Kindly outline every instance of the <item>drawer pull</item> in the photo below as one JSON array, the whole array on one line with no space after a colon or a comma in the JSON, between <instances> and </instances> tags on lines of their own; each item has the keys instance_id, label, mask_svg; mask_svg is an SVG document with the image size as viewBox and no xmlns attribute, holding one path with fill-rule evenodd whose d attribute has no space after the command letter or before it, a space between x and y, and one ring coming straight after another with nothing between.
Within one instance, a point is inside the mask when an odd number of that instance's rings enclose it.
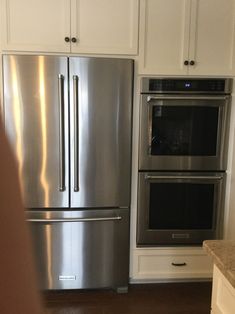
<instances>
[{"instance_id":1,"label":"drawer pull","mask_svg":"<svg viewBox=\"0 0 235 314\"><path fill-rule=\"evenodd\" d=\"M184 262L185 263L176 263L172 262L171 264L174 266L185 266L188 265Z\"/></svg>"}]
</instances>

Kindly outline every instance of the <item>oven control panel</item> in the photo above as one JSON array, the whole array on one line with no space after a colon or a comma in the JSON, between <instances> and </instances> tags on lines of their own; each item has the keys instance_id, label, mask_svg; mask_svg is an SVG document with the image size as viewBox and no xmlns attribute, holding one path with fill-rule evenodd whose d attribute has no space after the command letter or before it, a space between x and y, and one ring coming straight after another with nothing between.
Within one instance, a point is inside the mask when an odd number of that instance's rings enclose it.
<instances>
[{"instance_id":1,"label":"oven control panel","mask_svg":"<svg viewBox=\"0 0 235 314\"><path fill-rule=\"evenodd\" d=\"M231 93L232 89L232 79L213 79L191 78L142 78L142 93L200 93L205 94L209 93L222 94L227 94Z\"/></svg>"}]
</instances>

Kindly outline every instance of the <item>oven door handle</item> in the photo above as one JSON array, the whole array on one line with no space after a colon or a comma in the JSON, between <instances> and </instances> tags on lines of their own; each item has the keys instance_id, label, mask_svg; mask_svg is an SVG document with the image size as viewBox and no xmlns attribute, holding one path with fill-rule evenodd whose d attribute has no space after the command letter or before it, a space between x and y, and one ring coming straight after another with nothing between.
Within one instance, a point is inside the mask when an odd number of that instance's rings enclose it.
<instances>
[{"instance_id":1,"label":"oven door handle","mask_svg":"<svg viewBox=\"0 0 235 314\"><path fill-rule=\"evenodd\" d=\"M223 178L223 176L198 176L182 175L155 175L157 176L151 175L145 175L145 179L148 180L168 179L174 180L175 179L180 179L185 180L183 179L198 180L222 180Z\"/></svg>"},{"instance_id":2,"label":"oven door handle","mask_svg":"<svg viewBox=\"0 0 235 314\"><path fill-rule=\"evenodd\" d=\"M205 95L200 96L190 95L185 95L187 96L181 95L174 96L168 95L170 96L162 95L156 95L154 96L147 96L147 102L151 102L153 100L225 100L229 99L230 96L203 96Z\"/></svg>"}]
</instances>

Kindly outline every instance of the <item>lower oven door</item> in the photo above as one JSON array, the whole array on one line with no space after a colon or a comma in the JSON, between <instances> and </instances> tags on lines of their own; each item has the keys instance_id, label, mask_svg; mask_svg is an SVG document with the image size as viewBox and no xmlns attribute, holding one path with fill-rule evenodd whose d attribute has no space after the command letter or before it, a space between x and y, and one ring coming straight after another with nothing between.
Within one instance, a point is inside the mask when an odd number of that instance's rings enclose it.
<instances>
[{"instance_id":1,"label":"lower oven door","mask_svg":"<svg viewBox=\"0 0 235 314\"><path fill-rule=\"evenodd\" d=\"M223 207L224 191L225 173L171 173L141 172L139 175L138 211L137 234L137 246L196 244L201 244L204 239L216 239L220 238L222 234L223 218Z\"/></svg>"}]
</instances>

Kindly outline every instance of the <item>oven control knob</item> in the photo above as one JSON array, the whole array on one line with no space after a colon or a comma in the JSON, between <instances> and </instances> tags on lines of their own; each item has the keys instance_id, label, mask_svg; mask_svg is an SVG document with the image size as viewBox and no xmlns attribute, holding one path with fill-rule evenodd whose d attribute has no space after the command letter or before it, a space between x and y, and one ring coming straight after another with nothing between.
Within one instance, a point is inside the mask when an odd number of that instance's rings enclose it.
<instances>
[{"instance_id":1,"label":"oven control knob","mask_svg":"<svg viewBox=\"0 0 235 314\"><path fill-rule=\"evenodd\" d=\"M187 65L185 66L189 65L189 61L187 60L185 60L184 63L184 65Z\"/></svg>"}]
</instances>

